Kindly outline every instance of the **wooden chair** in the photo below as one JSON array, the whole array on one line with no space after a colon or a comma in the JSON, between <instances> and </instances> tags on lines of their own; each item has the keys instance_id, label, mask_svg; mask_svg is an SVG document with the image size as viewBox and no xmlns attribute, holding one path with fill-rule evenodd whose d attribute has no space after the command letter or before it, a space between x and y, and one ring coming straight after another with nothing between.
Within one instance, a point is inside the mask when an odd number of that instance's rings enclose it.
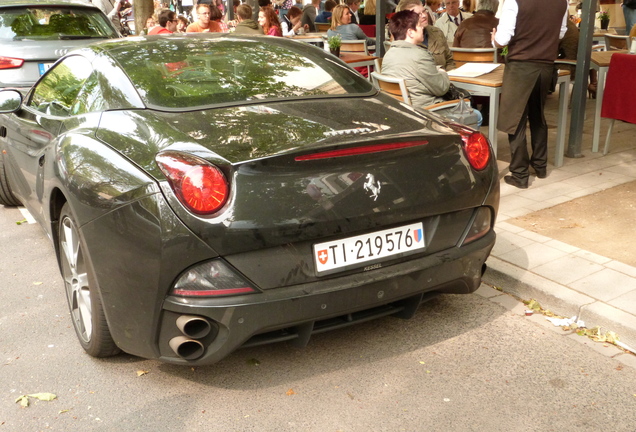
<instances>
[{"instance_id":1,"label":"wooden chair","mask_svg":"<svg viewBox=\"0 0 636 432\"><path fill-rule=\"evenodd\" d=\"M382 63L383 59L380 57L379 57L374 60L374 70L379 73L381 74L382 72Z\"/></svg>"},{"instance_id":2,"label":"wooden chair","mask_svg":"<svg viewBox=\"0 0 636 432\"><path fill-rule=\"evenodd\" d=\"M453 57L457 67L469 62L486 63L498 63L498 52L496 48L470 48L450 47Z\"/></svg>"},{"instance_id":3,"label":"wooden chair","mask_svg":"<svg viewBox=\"0 0 636 432\"><path fill-rule=\"evenodd\" d=\"M629 36L624 35L604 34L606 50L608 51L613 50L630 50L630 44L631 40Z\"/></svg>"},{"instance_id":4,"label":"wooden chair","mask_svg":"<svg viewBox=\"0 0 636 432\"><path fill-rule=\"evenodd\" d=\"M314 23L317 32L326 32L331 28L331 24L329 23L316 23L318 22Z\"/></svg>"},{"instance_id":5,"label":"wooden chair","mask_svg":"<svg viewBox=\"0 0 636 432\"><path fill-rule=\"evenodd\" d=\"M398 100L412 106L412 102L409 95L404 79L391 77L374 71L371 75L374 83L377 88ZM424 109L433 112L444 109L456 107L460 101L458 100L451 100L425 106ZM471 103L467 98L465 102L469 104Z\"/></svg>"},{"instance_id":6,"label":"wooden chair","mask_svg":"<svg viewBox=\"0 0 636 432\"><path fill-rule=\"evenodd\" d=\"M404 78L396 78L380 74L375 70L371 75L374 85L382 91L402 102L412 105L412 104Z\"/></svg>"},{"instance_id":7,"label":"wooden chair","mask_svg":"<svg viewBox=\"0 0 636 432\"><path fill-rule=\"evenodd\" d=\"M444 109L457 107L456 106L459 104L460 100L448 100L450 101L445 101L434 104L429 105L424 107L424 109L433 112ZM465 102L470 105L470 100L466 99L465 98Z\"/></svg>"},{"instance_id":8,"label":"wooden chair","mask_svg":"<svg viewBox=\"0 0 636 432\"><path fill-rule=\"evenodd\" d=\"M366 40L342 40L341 45L340 52L349 52L361 54L369 55L367 47Z\"/></svg>"}]
</instances>

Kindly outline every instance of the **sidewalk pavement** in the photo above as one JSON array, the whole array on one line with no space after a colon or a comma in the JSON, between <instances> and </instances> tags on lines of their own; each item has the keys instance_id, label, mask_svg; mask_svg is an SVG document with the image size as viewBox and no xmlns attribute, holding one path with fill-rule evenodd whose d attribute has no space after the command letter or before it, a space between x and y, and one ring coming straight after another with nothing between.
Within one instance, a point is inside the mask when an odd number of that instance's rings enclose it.
<instances>
[{"instance_id":1,"label":"sidewalk pavement","mask_svg":"<svg viewBox=\"0 0 636 432\"><path fill-rule=\"evenodd\" d=\"M620 122L615 123L609 154L591 153L594 104L596 100L588 99L582 146L583 158L566 158L562 167L554 168L554 146L556 139L556 126L558 93L550 96L546 108L546 117L549 128L548 178L539 179L531 175L529 189L518 189L501 181L501 201L496 225L497 241L487 262L488 268L482 281L524 300L536 299L543 308L565 317L577 316L590 329L599 325L602 332L613 331L619 336L621 343L636 351L636 268L620 262L524 229L506 221L518 217L629 182L636 180L636 125ZM498 161L501 179L508 171L509 153L507 135L499 132ZM634 232L625 232L625 248L633 248ZM605 119L602 123L600 147L602 151L609 120Z\"/></svg>"}]
</instances>

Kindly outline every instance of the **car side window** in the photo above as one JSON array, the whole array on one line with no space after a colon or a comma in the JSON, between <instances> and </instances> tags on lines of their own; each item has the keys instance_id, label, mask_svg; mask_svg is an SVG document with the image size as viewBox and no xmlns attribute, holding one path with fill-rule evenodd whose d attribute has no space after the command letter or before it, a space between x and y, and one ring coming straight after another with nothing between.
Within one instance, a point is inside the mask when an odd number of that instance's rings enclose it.
<instances>
[{"instance_id":1,"label":"car side window","mask_svg":"<svg viewBox=\"0 0 636 432\"><path fill-rule=\"evenodd\" d=\"M69 56L50 70L34 89L31 99L28 104L31 108L46 114L58 116L65 116L74 115L71 110L83 85L93 71L91 64L88 60L80 56Z\"/></svg>"}]
</instances>

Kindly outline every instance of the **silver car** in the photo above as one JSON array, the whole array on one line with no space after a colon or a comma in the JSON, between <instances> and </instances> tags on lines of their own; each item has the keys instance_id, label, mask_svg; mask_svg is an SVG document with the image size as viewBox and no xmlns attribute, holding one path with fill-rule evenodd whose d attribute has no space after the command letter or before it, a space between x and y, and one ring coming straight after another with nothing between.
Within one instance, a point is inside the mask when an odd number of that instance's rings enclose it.
<instances>
[{"instance_id":1,"label":"silver car","mask_svg":"<svg viewBox=\"0 0 636 432\"><path fill-rule=\"evenodd\" d=\"M0 87L29 89L47 69L59 58L70 50L83 46L94 41L121 37L106 16L95 6L85 0L1 0L0 6Z\"/></svg>"}]
</instances>

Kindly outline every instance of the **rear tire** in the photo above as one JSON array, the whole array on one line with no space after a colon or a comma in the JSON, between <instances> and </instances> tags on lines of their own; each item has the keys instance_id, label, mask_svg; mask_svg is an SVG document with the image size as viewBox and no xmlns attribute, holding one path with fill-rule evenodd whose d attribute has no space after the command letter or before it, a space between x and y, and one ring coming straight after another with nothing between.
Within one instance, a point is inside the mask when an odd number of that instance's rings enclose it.
<instances>
[{"instance_id":1,"label":"rear tire","mask_svg":"<svg viewBox=\"0 0 636 432\"><path fill-rule=\"evenodd\" d=\"M88 354L95 357L107 357L117 355L120 351L115 344L110 333L99 294L95 288L94 279L84 253L84 243L68 204L65 203L60 214L59 221L58 243L60 254L60 265L63 278L71 317L79 342Z\"/></svg>"},{"instance_id":2,"label":"rear tire","mask_svg":"<svg viewBox=\"0 0 636 432\"><path fill-rule=\"evenodd\" d=\"M4 162L4 156L0 153L0 204L7 206L18 206L22 203L13 195L6 173Z\"/></svg>"}]
</instances>

